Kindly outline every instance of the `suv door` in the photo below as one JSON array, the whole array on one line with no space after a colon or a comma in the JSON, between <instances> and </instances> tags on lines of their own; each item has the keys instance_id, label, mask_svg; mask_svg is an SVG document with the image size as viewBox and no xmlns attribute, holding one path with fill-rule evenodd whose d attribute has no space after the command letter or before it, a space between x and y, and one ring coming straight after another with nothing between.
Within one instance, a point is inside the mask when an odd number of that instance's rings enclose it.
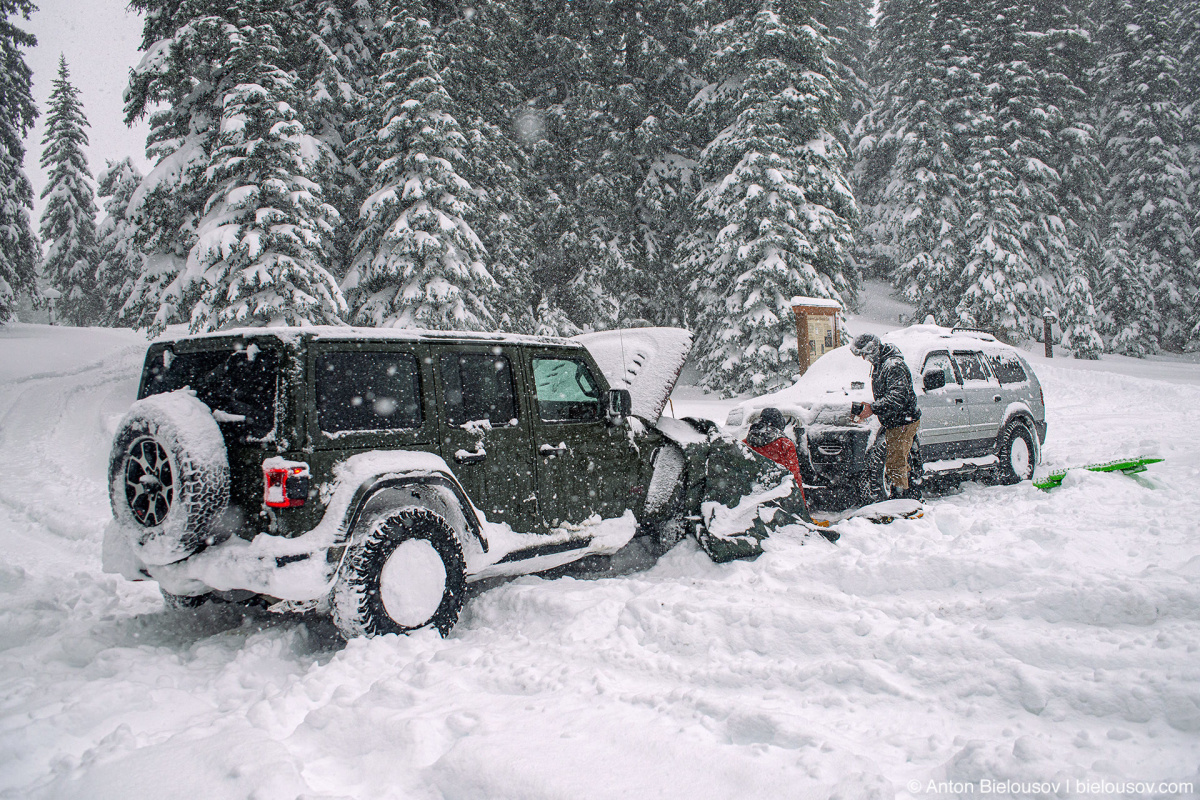
<instances>
[{"instance_id":1,"label":"suv door","mask_svg":"<svg viewBox=\"0 0 1200 800\"><path fill-rule=\"evenodd\" d=\"M356 453L374 450L403 450L436 451L437 427L432 383L426 346L412 342L330 340L313 340L308 351L307 422L311 452L303 454L311 469L315 486L330 478L334 464Z\"/></svg>"},{"instance_id":2,"label":"suv door","mask_svg":"<svg viewBox=\"0 0 1200 800\"><path fill-rule=\"evenodd\" d=\"M493 522L508 523L516 532L532 532L540 527L529 425L529 409L522 407L519 385L520 347L485 344L469 345L434 345L439 403L442 410L439 439L442 457L452 469L473 503Z\"/></svg>"},{"instance_id":3,"label":"suv door","mask_svg":"<svg viewBox=\"0 0 1200 800\"><path fill-rule=\"evenodd\" d=\"M922 413L919 434L923 456L927 461L959 456L957 445L961 440L970 438L970 423L960 375L948 351L937 351L927 355L918 380L919 404ZM945 377L945 386L928 392L923 389L923 377L926 372L941 370Z\"/></svg>"},{"instance_id":4,"label":"suv door","mask_svg":"<svg viewBox=\"0 0 1200 800\"><path fill-rule=\"evenodd\" d=\"M561 522L580 523L596 512L603 518L618 517L637 504L631 493L641 489L637 473L637 453L629 439L627 427L608 425L602 400L605 388L598 373L579 350L530 349L530 365L535 401L534 437L537 459L537 482L543 517L550 526Z\"/></svg>"},{"instance_id":5,"label":"suv door","mask_svg":"<svg viewBox=\"0 0 1200 800\"><path fill-rule=\"evenodd\" d=\"M1000 417L1004 409L999 383L992 375L981 352L975 351L954 351L953 357L963 379L963 387L970 424L970 440L979 454L990 452L992 444L999 431Z\"/></svg>"}]
</instances>

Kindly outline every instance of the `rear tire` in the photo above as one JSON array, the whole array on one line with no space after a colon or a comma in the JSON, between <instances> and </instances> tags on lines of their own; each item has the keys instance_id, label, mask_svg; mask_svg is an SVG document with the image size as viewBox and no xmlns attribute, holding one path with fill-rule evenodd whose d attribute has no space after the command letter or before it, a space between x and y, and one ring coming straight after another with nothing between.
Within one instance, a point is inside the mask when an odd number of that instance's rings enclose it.
<instances>
[{"instance_id":1,"label":"rear tire","mask_svg":"<svg viewBox=\"0 0 1200 800\"><path fill-rule=\"evenodd\" d=\"M999 437L997 449L999 482L1003 484L1015 484L1032 478L1037 459L1037 451L1033 433L1025 423L1013 419L1005 428Z\"/></svg>"},{"instance_id":2,"label":"rear tire","mask_svg":"<svg viewBox=\"0 0 1200 800\"><path fill-rule=\"evenodd\" d=\"M427 510L415 507L400 510L375 522L362 539L346 555L333 591L332 611L334 623L344 638L404 633L433 626L445 637L457 621L466 593L465 565L461 546L449 525L442 517Z\"/></svg>"}]
</instances>

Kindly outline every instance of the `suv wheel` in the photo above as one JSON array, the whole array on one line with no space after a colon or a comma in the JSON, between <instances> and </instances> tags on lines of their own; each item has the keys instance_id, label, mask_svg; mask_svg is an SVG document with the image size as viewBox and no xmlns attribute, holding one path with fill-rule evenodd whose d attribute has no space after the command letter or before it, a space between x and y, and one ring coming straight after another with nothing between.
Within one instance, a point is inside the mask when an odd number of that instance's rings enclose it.
<instances>
[{"instance_id":1,"label":"suv wheel","mask_svg":"<svg viewBox=\"0 0 1200 800\"><path fill-rule=\"evenodd\" d=\"M435 626L444 637L456 623L462 607L466 588L464 559L460 545L448 523L441 517L427 510L414 507L398 511L373 524L365 537L348 552L333 591L332 611L335 624L345 638L401 633Z\"/></svg>"},{"instance_id":2,"label":"suv wheel","mask_svg":"<svg viewBox=\"0 0 1200 800\"><path fill-rule=\"evenodd\" d=\"M109 494L114 517L137 547L139 559L148 564L169 564L187 557L204 546L224 537L214 524L228 504L230 487L229 465L223 437L208 407L189 392L181 391L150 396L135 403L119 425L109 462Z\"/></svg>"},{"instance_id":3,"label":"suv wheel","mask_svg":"<svg viewBox=\"0 0 1200 800\"><path fill-rule=\"evenodd\" d=\"M1027 425L1014 419L1005 427L999 438L997 452L999 460L999 481L1004 484L1014 484L1032 478L1036 462L1036 448L1032 433Z\"/></svg>"}]
</instances>

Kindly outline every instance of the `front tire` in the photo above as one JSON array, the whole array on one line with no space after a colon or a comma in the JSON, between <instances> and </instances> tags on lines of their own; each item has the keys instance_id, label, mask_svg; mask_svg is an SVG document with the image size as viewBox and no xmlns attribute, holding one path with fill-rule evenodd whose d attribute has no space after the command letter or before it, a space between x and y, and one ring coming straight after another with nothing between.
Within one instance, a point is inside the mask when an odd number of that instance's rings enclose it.
<instances>
[{"instance_id":1,"label":"front tire","mask_svg":"<svg viewBox=\"0 0 1200 800\"><path fill-rule=\"evenodd\" d=\"M334 588L332 602L333 621L345 639L407 632L433 626L445 637L457 621L466 592L465 565L461 546L449 525L442 517L427 510L414 507L398 511L373 523L364 537L347 553Z\"/></svg>"},{"instance_id":2,"label":"front tire","mask_svg":"<svg viewBox=\"0 0 1200 800\"><path fill-rule=\"evenodd\" d=\"M1014 420L1008 424L1002 432L998 442L997 453L999 461L999 479L1002 484L1015 484L1032 478L1037 459L1037 450L1033 434L1027 425L1022 422Z\"/></svg>"}]
</instances>

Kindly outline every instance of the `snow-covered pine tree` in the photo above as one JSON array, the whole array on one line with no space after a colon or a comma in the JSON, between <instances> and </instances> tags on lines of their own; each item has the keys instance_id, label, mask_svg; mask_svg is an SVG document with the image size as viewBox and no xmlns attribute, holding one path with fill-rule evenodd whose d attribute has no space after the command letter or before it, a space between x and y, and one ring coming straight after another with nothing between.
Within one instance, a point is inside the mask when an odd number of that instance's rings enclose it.
<instances>
[{"instance_id":1,"label":"snow-covered pine tree","mask_svg":"<svg viewBox=\"0 0 1200 800\"><path fill-rule=\"evenodd\" d=\"M364 226L355 243L353 262L344 286L353 303L353 320L359 324L465 330L492 330L496 324L492 312L499 286L486 268L484 246L468 221L473 215L474 190L460 174L468 143L455 116L455 108L442 79L443 57L429 20L411 15L418 5L406 2L394 5L388 25L391 50L385 54L375 107L380 109L373 161L377 163L371 192L362 207Z\"/></svg>"},{"instance_id":2,"label":"snow-covered pine tree","mask_svg":"<svg viewBox=\"0 0 1200 800\"><path fill-rule=\"evenodd\" d=\"M1069 275L1063 290L1063 307L1059 318L1063 333L1062 346L1070 350L1076 359L1097 360L1103 349L1103 341L1096 329L1098 317L1091 289L1091 281L1088 274L1092 272L1090 258L1099 255L1095 248L1085 252L1070 268Z\"/></svg>"},{"instance_id":3,"label":"snow-covered pine tree","mask_svg":"<svg viewBox=\"0 0 1200 800\"><path fill-rule=\"evenodd\" d=\"M964 225L970 205L965 193L965 150L958 134L970 128L969 99L981 91L975 71L962 68L970 61L960 20L964 5L954 0L890 0L882 4L878 21L876 59L872 73L875 88L871 110L860 122L856 131L854 179L863 212L863 236L867 257L895 266L890 276L903 297L915 305L915 318L923 319L930 314L944 323L952 322L961 296L962 267L965 253Z\"/></svg>"},{"instance_id":4,"label":"snow-covered pine tree","mask_svg":"<svg viewBox=\"0 0 1200 800\"><path fill-rule=\"evenodd\" d=\"M31 75L21 48L37 46L35 37L20 28L13 17L27 19L35 7L29 0L0 0L0 324L12 318L20 294L37 296L38 243L30 224L33 195L32 187L23 169L25 136L38 114L31 92Z\"/></svg>"},{"instance_id":5,"label":"snow-covered pine tree","mask_svg":"<svg viewBox=\"0 0 1200 800\"><path fill-rule=\"evenodd\" d=\"M848 255L857 208L844 174L844 152L835 135L840 123L841 95L823 26L809 15L807 4L784 0L716 22L705 39L708 85L697 95L690 110L696 124L708 132L709 140L700 157L699 175L704 184L693 203L693 227L681 250L680 267L689 278L703 383L723 392L762 391L786 385L791 380L797 340L788 302L796 294L848 301L852 298L856 279Z\"/></svg>"},{"instance_id":6,"label":"snow-covered pine tree","mask_svg":"<svg viewBox=\"0 0 1200 800\"><path fill-rule=\"evenodd\" d=\"M973 46L987 93L980 99L977 116L968 135L973 155L968 165L967 191L974 203L965 225L965 256L963 293L956 310L959 320L992 329L1005 338L1016 341L1038 335L1042 328L1042 308L1058 306L1056 286L1072 254L1059 201L1061 175L1056 168L1058 132L1066 125L1062 110L1054 103L1051 88L1057 89L1062 74L1046 69L1044 28L1030 0L993 0L972 10L972 28L978 33Z\"/></svg>"},{"instance_id":7,"label":"snow-covered pine tree","mask_svg":"<svg viewBox=\"0 0 1200 800\"><path fill-rule=\"evenodd\" d=\"M1153 276L1146 261L1138 257L1126 241L1127 226L1119 221L1110 224L1103 243L1099 276L1103 304L1101 313L1102 331L1108 335L1107 349L1112 352L1143 358L1158 351L1158 322L1160 318L1155 303Z\"/></svg>"},{"instance_id":8,"label":"snow-covered pine tree","mask_svg":"<svg viewBox=\"0 0 1200 800\"><path fill-rule=\"evenodd\" d=\"M1063 331L1063 345L1071 349L1077 359L1096 359L1104 347L1099 331L1102 321L1092 291L1097 287L1101 254L1102 199L1100 194L1104 181L1098 142L1094 124L1092 79L1098 55L1085 13L1086 3L1081 0L1039 8L1043 14L1053 14L1051 21L1042 25L1046 32L1046 46L1040 50L1050 73L1062 73L1063 79L1047 86L1048 95L1062 111L1064 123L1055 142L1058 153L1055 166L1061 175L1059 201L1070 247L1069 263L1059 294L1061 306L1058 310Z\"/></svg>"},{"instance_id":9,"label":"snow-covered pine tree","mask_svg":"<svg viewBox=\"0 0 1200 800\"><path fill-rule=\"evenodd\" d=\"M49 113L40 164L49 177L40 197L46 202L41 219L41 237L46 246L43 262L43 274L48 284L61 293L56 308L60 320L72 325L84 326L97 324L104 312L104 298L95 291L95 271L98 262L95 223L96 211L95 196L84 149L89 144L85 128L90 127L78 96L80 91L70 83L69 69L64 57L60 54L58 72L49 101Z\"/></svg>"},{"instance_id":10,"label":"snow-covered pine tree","mask_svg":"<svg viewBox=\"0 0 1200 800\"><path fill-rule=\"evenodd\" d=\"M817 20L825 26L826 36L830 43L829 57L838 67L843 89L842 124L842 142L847 148L851 146L855 128L859 120L868 110L871 98L871 87L869 75L870 51L873 43L870 19L873 4L861 0L841 0L816 4Z\"/></svg>"},{"instance_id":11,"label":"snow-covered pine tree","mask_svg":"<svg viewBox=\"0 0 1200 800\"><path fill-rule=\"evenodd\" d=\"M663 215L664 210L679 211L690 173L680 115L694 89L684 57L690 48L685 4L663 0L638 3L574 0L551 9L538 2L520 3L531 30L519 49L528 68L518 81L530 104L524 118L537 120L539 132L528 144L537 185L534 200L538 210L534 235L541 248L536 270L540 285L555 287L551 299L584 328L604 328L633 321L679 319L676 288L668 265L681 232L681 214Z\"/></svg>"},{"instance_id":12,"label":"snow-covered pine tree","mask_svg":"<svg viewBox=\"0 0 1200 800\"><path fill-rule=\"evenodd\" d=\"M130 200L144 178L128 157L118 162L108 161L106 167L98 176L98 195L103 201L105 215L97 229L98 261L95 292L102 300L104 309L98 323L107 326L124 325L122 312L143 269L143 257L136 245L136 225L127 215Z\"/></svg>"},{"instance_id":13,"label":"snow-covered pine tree","mask_svg":"<svg viewBox=\"0 0 1200 800\"><path fill-rule=\"evenodd\" d=\"M196 225L213 187L206 173L220 125L222 95L219 88L225 78L233 24L220 15L227 13L228 4L217 0L181 3L170 0L131 0L130 7L144 15L142 61L132 70L125 96L127 125L148 114L150 130L145 153L154 165L130 200L127 213L137 232L136 246L145 256L142 273L138 276L122 310L122 319L133 327L160 333L166 325L187 321L198 287L186 286L185 264L196 239Z\"/></svg>"},{"instance_id":14,"label":"snow-covered pine tree","mask_svg":"<svg viewBox=\"0 0 1200 800\"><path fill-rule=\"evenodd\" d=\"M523 66L513 47L527 31L509 3L483 0L466 9L448 8L440 23L439 41L447 62L443 73L447 91L453 101L466 143L460 174L475 190L473 206L476 217L470 220L484 247L489 271L500 287L491 310L498 329L530 333L537 327L536 316L537 291L533 284L533 265L538 253L531 232L537 222L525 183L529 175L529 159L521 148L513 121L524 101L513 79Z\"/></svg>"},{"instance_id":15,"label":"snow-covered pine tree","mask_svg":"<svg viewBox=\"0 0 1200 800\"><path fill-rule=\"evenodd\" d=\"M305 156L322 150L297 119L295 77L280 66L291 64L294 41L303 40L291 9L277 0L249 0L234 7L218 0L133 0L132 6L145 13L144 58L132 74L125 108L130 121L152 109L147 154L157 162L131 199L129 214L138 225L138 246L146 255L145 266L124 309L133 324L157 331L169 323L189 320L195 328L275 322L333 322L344 312L344 302L328 270L327 238L335 211L322 201L320 187L309 177L314 166Z\"/></svg>"},{"instance_id":16,"label":"snow-covered pine tree","mask_svg":"<svg viewBox=\"0 0 1200 800\"><path fill-rule=\"evenodd\" d=\"M284 13L252 6L236 23L222 88L220 130L206 175L213 188L196 226L197 241L188 256L187 279L200 287L200 295L190 314L192 331L212 330L233 325L271 325L336 324L348 310L334 277L328 270L330 240L338 212L325 202L303 153L314 145L291 105L297 96L293 75L281 69L283 39L290 22Z\"/></svg>"},{"instance_id":17,"label":"snow-covered pine tree","mask_svg":"<svg viewBox=\"0 0 1200 800\"><path fill-rule=\"evenodd\" d=\"M1102 159L1107 175L1105 215L1107 221L1105 266L1101 271L1100 293L1111 349L1133 355L1144 355L1164 345L1181 348L1191 336L1183 322L1195 309L1185 308L1179 280L1195 272L1192 210L1188 194L1190 177L1183 159L1183 117L1179 102L1181 69L1169 16L1160 4L1144 0L1097 0L1091 15L1100 22L1099 38L1102 54L1096 74Z\"/></svg>"},{"instance_id":18,"label":"snow-covered pine tree","mask_svg":"<svg viewBox=\"0 0 1200 800\"><path fill-rule=\"evenodd\" d=\"M382 10L378 5L358 0L301 0L294 6L307 36L296 43L292 57L297 63L298 84L302 95L295 107L305 127L322 146L315 171L327 200L337 210L342 222L335 227L331 271L341 280L348 268L351 247L357 232L358 211L366 196L368 179L363 178L354 144L365 131L369 113L369 102L378 73L378 63L383 51Z\"/></svg>"},{"instance_id":19,"label":"snow-covered pine tree","mask_svg":"<svg viewBox=\"0 0 1200 800\"><path fill-rule=\"evenodd\" d=\"M1185 148L1183 160L1190 168L1189 197L1192 214L1190 225L1193 231L1193 259L1190 267L1185 263L1179 273L1179 289L1185 348L1190 351L1200 350L1200 0L1183 0L1176 7L1178 54L1181 67L1179 103L1183 117Z\"/></svg>"}]
</instances>

